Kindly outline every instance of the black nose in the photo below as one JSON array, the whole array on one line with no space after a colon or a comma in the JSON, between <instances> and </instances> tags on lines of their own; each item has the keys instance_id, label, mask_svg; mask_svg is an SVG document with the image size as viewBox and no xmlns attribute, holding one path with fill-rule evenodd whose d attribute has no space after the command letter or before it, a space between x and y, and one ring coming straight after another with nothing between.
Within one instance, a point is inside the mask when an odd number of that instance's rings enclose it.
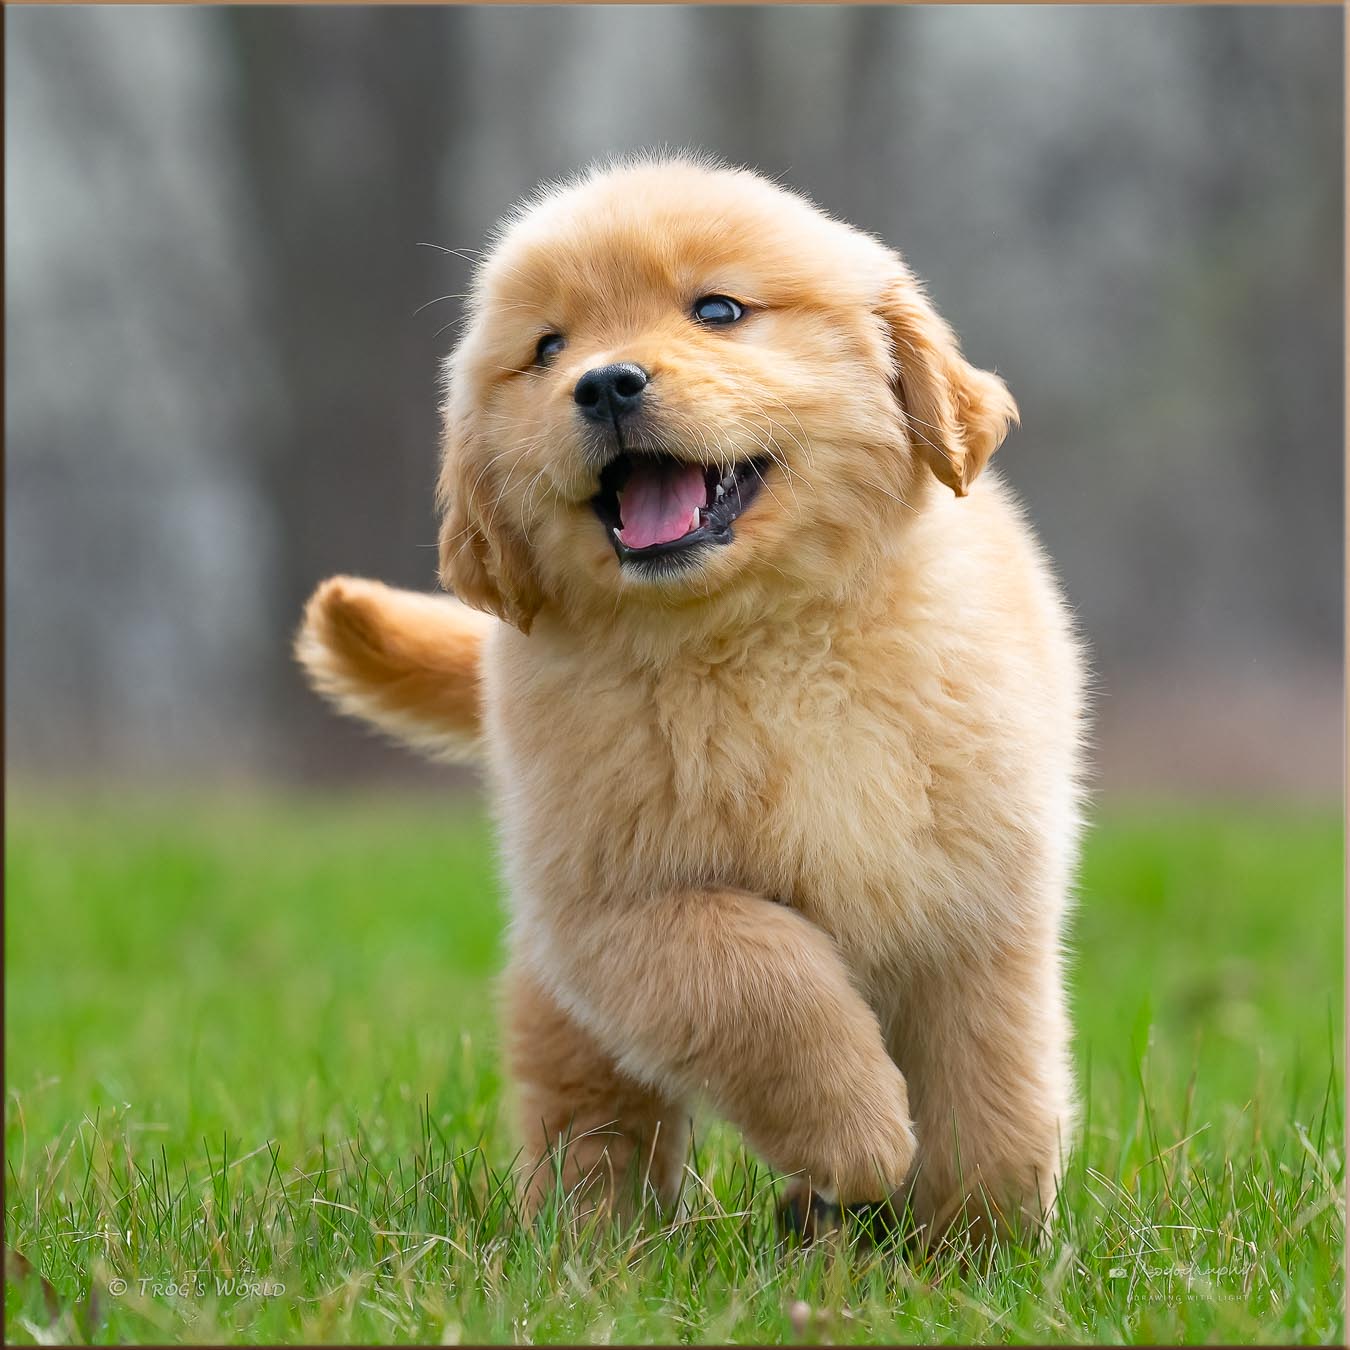
<instances>
[{"instance_id":1,"label":"black nose","mask_svg":"<svg viewBox=\"0 0 1350 1350\"><path fill-rule=\"evenodd\" d=\"M637 411L641 403L642 394L648 382L648 373L641 367L632 363L618 363L592 369L583 375L574 388L574 400L585 416L594 420L605 422L616 421L622 416Z\"/></svg>"}]
</instances>

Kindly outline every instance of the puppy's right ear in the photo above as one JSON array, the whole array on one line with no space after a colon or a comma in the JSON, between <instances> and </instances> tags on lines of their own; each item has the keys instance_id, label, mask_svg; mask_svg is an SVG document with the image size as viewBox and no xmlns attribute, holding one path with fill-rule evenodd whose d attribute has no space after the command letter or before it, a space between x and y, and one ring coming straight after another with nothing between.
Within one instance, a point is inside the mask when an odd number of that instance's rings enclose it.
<instances>
[{"instance_id":1,"label":"puppy's right ear","mask_svg":"<svg viewBox=\"0 0 1350 1350\"><path fill-rule=\"evenodd\" d=\"M477 432L477 416L457 387L458 381L451 372L443 409L444 425L443 456L437 496L442 515L439 542L440 584L468 605L495 615L527 635L542 601L526 542L517 522L510 518L511 502L504 499L493 461Z\"/></svg>"}]
</instances>

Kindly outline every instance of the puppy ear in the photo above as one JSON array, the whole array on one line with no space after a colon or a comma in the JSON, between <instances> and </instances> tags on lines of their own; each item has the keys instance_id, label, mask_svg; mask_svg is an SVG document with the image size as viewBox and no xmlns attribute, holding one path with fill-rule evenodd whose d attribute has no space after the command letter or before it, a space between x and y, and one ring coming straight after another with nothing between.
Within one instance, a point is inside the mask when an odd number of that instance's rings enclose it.
<instances>
[{"instance_id":1,"label":"puppy ear","mask_svg":"<svg viewBox=\"0 0 1350 1350\"><path fill-rule=\"evenodd\" d=\"M933 307L916 279L905 270L886 290L879 310L889 328L897 372L897 393L907 417L910 432L932 472L958 496L963 496L1018 419L1017 406L1000 377L972 366L963 357L955 334Z\"/></svg>"},{"instance_id":2,"label":"puppy ear","mask_svg":"<svg viewBox=\"0 0 1350 1350\"><path fill-rule=\"evenodd\" d=\"M453 395L446 399L444 450L437 496L443 514L439 538L440 581L443 587L474 608L489 612L527 634L542 601L525 538L508 516L491 463L482 463L472 414L460 407Z\"/></svg>"}]
</instances>

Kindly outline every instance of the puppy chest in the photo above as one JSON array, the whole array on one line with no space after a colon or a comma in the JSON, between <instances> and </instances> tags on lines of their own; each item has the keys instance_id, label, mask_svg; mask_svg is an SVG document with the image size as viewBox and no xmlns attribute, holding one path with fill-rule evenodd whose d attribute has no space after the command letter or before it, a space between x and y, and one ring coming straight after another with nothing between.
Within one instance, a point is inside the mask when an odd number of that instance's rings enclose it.
<instances>
[{"instance_id":1,"label":"puppy chest","mask_svg":"<svg viewBox=\"0 0 1350 1350\"><path fill-rule=\"evenodd\" d=\"M530 856L530 891L545 892L551 887L630 887L646 892L697 885L735 885L793 905L848 943L909 906L909 895L931 885L920 844L931 826L927 769L916 741L819 677L805 692L797 682L739 670L731 680L709 671L680 680L614 681L596 689L590 715L579 715L579 684L566 697L555 687L551 714L542 700L526 717L522 706L509 717L511 750L501 798L512 843Z\"/></svg>"}]
</instances>

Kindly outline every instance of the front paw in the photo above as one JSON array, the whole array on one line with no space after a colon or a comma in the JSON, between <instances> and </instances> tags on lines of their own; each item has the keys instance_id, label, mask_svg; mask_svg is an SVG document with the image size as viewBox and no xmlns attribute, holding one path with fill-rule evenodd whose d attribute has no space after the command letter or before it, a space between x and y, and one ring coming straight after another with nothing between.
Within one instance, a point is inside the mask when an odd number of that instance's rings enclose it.
<instances>
[{"instance_id":1,"label":"front paw","mask_svg":"<svg viewBox=\"0 0 1350 1350\"><path fill-rule=\"evenodd\" d=\"M824 1196L804 1178L794 1178L788 1182L777 1207L777 1221L779 1232L784 1236L795 1236L805 1243L812 1243L842 1228L843 1210L838 1201Z\"/></svg>"},{"instance_id":2,"label":"front paw","mask_svg":"<svg viewBox=\"0 0 1350 1350\"><path fill-rule=\"evenodd\" d=\"M834 1148L829 1168L811 1174L827 1176L834 1185L845 1209L890 1197L903 1187L912 1170L917 1152L917 1142L908 1110L907 1093L901 1084L892 1099L883 1104L879 1095L872 1096L868 1109L859 1109L856 1103L838 1113L839 1124L833 1136Z\"/></svg>"}]
</instances>

